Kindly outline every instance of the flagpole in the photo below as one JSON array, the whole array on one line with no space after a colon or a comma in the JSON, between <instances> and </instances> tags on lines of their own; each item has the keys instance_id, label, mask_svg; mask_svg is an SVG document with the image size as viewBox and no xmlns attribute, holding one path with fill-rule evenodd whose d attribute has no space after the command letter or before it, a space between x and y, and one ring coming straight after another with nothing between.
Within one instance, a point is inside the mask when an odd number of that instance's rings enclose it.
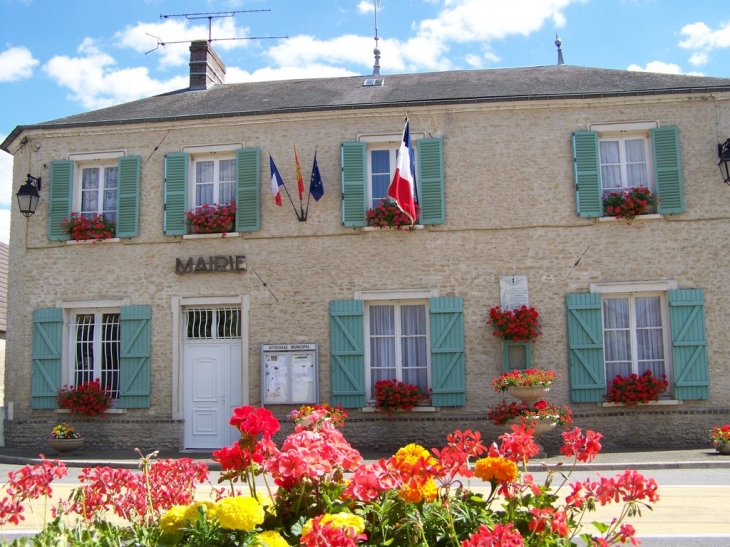
<instances>
[{"instance_id":1,"label":"flagpole","mask_svg":"<svg viewBox=\"0 0 730 547\"><path fill-rule=\"evenodd\" d=\"M308 210L311 197L311 183L310 181L310 186L308 194L306 210L304 214L304 220L306 221L308 217ZM315 147L315 157L316 157L318 146L317 144ZM310 180L311 182L311 177L313 174L313 172L310 176Z\"/></svg>"},{"instance_id":2,"label":"flagpole","mask_svg":"<svg viewBox=\"0 0 730 547\"><path fill-rule=\"evenodd\" d=\"M297 183L298 187L298 191L300 198L300 214L297 215L299 221L301 222L306 220L306 216L304 213L302 198L303 188L303 181L301 173L301 169L300 164L298 159L298 155L297 151L296 144L294 144L294 149L296 169Z\"/></svg>"},{"instance_id":3,"label":"flagpole","mask_svg":"<svg viewBox=\"0 0 730 547\"><path fill-rule=\"evenodd\" d=\"M294 205L293 200L290 195L283 179L279 173L279 176L282 183L281 186L283 186L292 206L296 216L301 222L301 219L298 212L297 212L295 204ZM267 148L267 154L268 152L271 159L271 155Z\"/></svg>"}]
</instances>

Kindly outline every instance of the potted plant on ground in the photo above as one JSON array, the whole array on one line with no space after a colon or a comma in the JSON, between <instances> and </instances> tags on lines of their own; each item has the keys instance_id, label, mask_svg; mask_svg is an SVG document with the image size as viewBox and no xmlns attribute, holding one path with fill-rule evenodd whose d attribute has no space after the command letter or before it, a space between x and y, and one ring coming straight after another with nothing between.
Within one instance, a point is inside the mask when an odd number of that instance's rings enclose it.
<instances>
[{"instance_id":1,"label":"potted plant on ground","mask_svg":"<svg viewBox=\"0 0 730 547\"><path fill-rule=\"evenodd\" d=\"M710 432L710 438L713 443L713 445L720 454L730 454L730 424L726 424L726 425L714 427Z\"/></svg>"},{"instance_id":2,"label":"potted plant on ground","mask_svg":"<svg viewBox=\"0 0 730 547\"><path fill-rule=\"evenodd\" d=\"M233 199L227 203L222 205L214 204L205 204L188 212L186 221L192 234L224 233L233 231L236 211L236 201Z\"/></svg>"},{"instance_id":3,"label":"potted plant on ground","mask_svg":"<svg viewBox=\"0 0 730 547\"><path fill-rule=\"evenodd\" d=\"M101 240L113 238L116 232L116 227L114 223L106 219L103 214L89 216L76 212L72 212L70 217L63 220L59 225L74 241L89 240Z\"/></svg>"},{"instance_id":4,"label":"potted plant on ground","mask_svg":"<svg viewBox=\"0 0 730 547\"><path fill-rule=\"evenodd\" d=\"M611 192L602 198L605 216L613 216L619 219L634 220L636 216L648 213L650 208L657 204L657 199L656 194L651 193L649 189L645 187L639 187L635 188L628 188L621 191Z\"/></svg>"},{"instance_id":5,"label":"potted plant on ground","mask_svg":"<svg viewBox=\"0 0 730 547\"><path fill-rule=\"evenodd\" d=\"M420 386L406 383L394 379L380 381L375 384L375 407L377 411L384 412L390 417L395 410L402 410L408 413L418 404L426 401L430 396L430 390L423 390Z\"/></svg>"},{"instance_id":6,"label":"potted plant on ground","mask_svg":"<svg viewBox=\"0 0 730 547\"><path fill-rule=\"evenodd\" d=\"M109 407L112 401L110 393L102 387L99 379L85 382L78 386L65 386L58 391L57 398L57 402L60 408L68 410L73 414L78 414L86 416L96 416L104 413Z\"/></svg>"},{"instance_id":7,"label":"potted plant on ground","mask_svg":"<svg viewBox=\"0 0 730 547\"><path fill-rule=\"evenodd\" d=\"M539 322L539 314L534 308L524 305L513 310L501 310L501 306L497 306L490 309L490 317L486 324L493 326L493 335L502 337L505 340L533 342L542 334L540 330L541 326Z\"/></svg>"},{"instance_id":8,"label":"potted plant on ground","mask_svg":"<svg viewBox=\"0 0 730 547\"><path fill-rule=\"evenodd\" d=\"M658 401L660 395L666 391L668 387L668 382L663 374L661 378L653 376L651 370L647 370L641 375L633 374L626 376L618 375L609 383L607 392L604 396L607 402L623 404L627 406L637 406L639 403L646 404L652 401Z\"/></svg>"},{"instance_id":9,"label":"potted plant on ground","mask_svg":"<svg viewBox=\"0 0 730 547\"><path fill-rule=\"evenodd\" d=\"M396 203L390 200L384 199L378 206L367 210L365 220L369 226L384 228L406 229L413 230L410 218L400 210ZM416 202L415 206L416 214L414 225L420 216L420 207Z\"/></svg>"},{"instance_id":10,"label":"potted plant on ground","mask_svg":"<svg viewBox=\"0 0 730 547\"><path fill-rule=\"evenodd\" d=\"M84 440L81 434L71 427L66 423L57 424L52 430L48 442L49 446L59 452L63 453L72 451L80 448L83 444Z\"/></svg>"}]
</instances>

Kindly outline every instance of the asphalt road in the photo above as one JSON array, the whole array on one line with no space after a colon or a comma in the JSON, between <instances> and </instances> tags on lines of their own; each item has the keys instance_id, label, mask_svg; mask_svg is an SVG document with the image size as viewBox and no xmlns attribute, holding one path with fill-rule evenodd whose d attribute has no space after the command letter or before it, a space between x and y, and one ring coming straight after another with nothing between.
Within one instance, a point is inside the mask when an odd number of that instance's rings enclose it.
<instances>
[{"instance_id":1,"label":"asphalt road","mask_svg":"<svg viewBox=\"0 0 730 547\"><path fill-rule=\"evenodd\" d=\"M730 468L718 469L700 469L657 469L641 472L646 476L654 478L659 486L660 501L655 505L653 511L642 511L642 516L628 520L636 529L644 547L730 547L730 508L727 503L730 498ZM0 541L10 541L20 535L32 535L43 526L41 503L35 505L35 513L26 515L26 520L19 528L9 524L2 531ZM54 483L54 499L67 496L76 484L80 469L69 468L69 476ZM609 522L617 513L617 505L599 507L596 512L589 515L588 521ZM588 471L575 471L570 478L570 482L600 475L606 477L615 476L619 472L611 471L592 472ZM0 465L0 477L7 477L7 473L20 467L15 465ZM480 481L472 481L471 485L476 491L484 488ZM545 473L533 473L537 482L543 482ZM216 484L218 473L212 472L210 481ZM199 494L205 496L207 488L199 488ZM567 494L570 489L566 486L562 493ZM556 479L552 486L557 486L560 482Z\"/></svg>"}]
</instances>

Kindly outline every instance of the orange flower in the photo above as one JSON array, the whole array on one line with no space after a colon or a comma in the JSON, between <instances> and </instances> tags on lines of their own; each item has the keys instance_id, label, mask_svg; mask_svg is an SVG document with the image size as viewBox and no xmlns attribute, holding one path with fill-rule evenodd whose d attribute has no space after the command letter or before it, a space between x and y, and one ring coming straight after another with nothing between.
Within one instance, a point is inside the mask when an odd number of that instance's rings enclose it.
<instances>
[{"instance_id":1,"label":"orange flower","mask_svg":"<svg viewBox=\"0 0 730 547\"><path fill-rule=\"evenodd\" d=\"M474 470L475 476L485 481L512 482L516 479L518 472L517 466L513 461L498 457L487 457L476 461Z\"/></svg>"}]
</instances>

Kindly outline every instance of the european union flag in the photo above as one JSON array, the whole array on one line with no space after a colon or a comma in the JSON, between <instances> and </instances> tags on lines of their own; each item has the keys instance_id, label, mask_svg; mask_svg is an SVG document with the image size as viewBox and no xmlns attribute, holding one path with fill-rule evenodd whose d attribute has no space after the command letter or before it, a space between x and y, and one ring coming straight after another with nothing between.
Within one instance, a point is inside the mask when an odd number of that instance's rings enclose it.
<instances>
[{"instance_id":1,"label":"european union flag","mask_svg":"<svg viewBox=\"0 0 730 547\"><path fill-rule=\"evenodd\" d=\"M316 151L315 152L309 189L311 197L312 195L317 202L322 197L324 193L324 189L322 180L318 166L317 162Z\"/></svg>"}]
</instances>

